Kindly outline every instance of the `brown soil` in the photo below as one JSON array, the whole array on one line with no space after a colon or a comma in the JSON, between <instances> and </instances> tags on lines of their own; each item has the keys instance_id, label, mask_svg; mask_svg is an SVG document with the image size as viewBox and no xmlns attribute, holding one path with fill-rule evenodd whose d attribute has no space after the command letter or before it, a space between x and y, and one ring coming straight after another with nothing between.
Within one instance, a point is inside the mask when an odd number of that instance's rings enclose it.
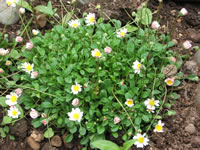
<instances>
[{"instance_id":1,"label":"brown soil","mask_svg":"<svg viewBox=\"0 0 200 150\"><path fill-rule=\"evenodd\" d=\"M150 138L151 144L152 145L144 149L163 149L169 150L180 149L184 150L188 149L192 149L196 150L200 149L200 106L199 108L195 101L196 90L200 87L200 83L186 81L182 83L180 90L176 89L181 97L177 101L172 108L177 111L177 115L172 117L166 117L162 120L165 124L164 133L153 133L152 131ZM188 39L189 33L191 33L191 29L195 33L200 32L200 4L196 3L176 3L172 1L165 1L159 15L153 16L160 18L162 25L166 24L163 28L163 33L169 32L173 25L177 22L176 28L174 34L172 35L174 39L176 39L178 43L173 49L181 54L190 54L190 60L195 51L187 52L189 51L183 51L181 47L184 40ZM78 5L77 13L79 17L85 11L90 11L95 12L99 15L105 16L105 14L101 12L97 12L95 8L95 4L101 4L102 9L108 16L112 18L119 19L124 23L130 20L130 19L126 13L134 11L140 3L133 0L129 0L121 2L121 0L107 0L105 3L105 0L100 0L92 4L84 5ZM10 133L16 137L15 141L11 141L8 137L0 140L0 150L31 150L27 143L26 138L30 135L33 130L31 126L30 121L23 119L10 128ZM68 144L64 143L62 147L56 148L60 150L65 149L78 150L82 148L77 139L74 140L74 141ZM184 7L190 12L186 17L176 20L173 14L177 14L182 7ZM13 25L6 28L6 32L10 35L16 35L16 31L20 29L21 23ZM56 149L51 147L47 140L40 143L41 149L44 150ZM157 10L159 5L157 0L153 0L149 2L149 6L153 11ZM53 7L61 8L60 4L55 0L53 0ZM109 138L119 144L122 144L122 140L111 137ZM49 23L44 28L40 28L43 34L44 31L52 27ZM192 45L199 45L200 40L196 40ZM33 1L36 4L42 4L39 0ZM31 24L31 28L37 28L36 24ZM0 121L1 122L4 113L0 113ZM0 31L3 31L3 25L0 25ZM184 68L182 68L183 73L187 73ZM42 2L44 4L48 2L46 0ZM0 112L3 110L0 107ZM27 16L32 15L28 13Z\"/></svg>"}]
</instances>

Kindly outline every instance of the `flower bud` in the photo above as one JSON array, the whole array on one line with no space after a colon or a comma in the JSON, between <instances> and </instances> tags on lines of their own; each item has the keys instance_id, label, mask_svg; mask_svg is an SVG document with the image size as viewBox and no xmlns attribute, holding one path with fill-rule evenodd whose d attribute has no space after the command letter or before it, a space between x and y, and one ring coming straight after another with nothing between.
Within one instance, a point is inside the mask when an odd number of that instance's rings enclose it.
<instances>
[{"instance_id":1,"label":"flower bud","mask_svg":"<svg viewBox=\"0 0 200 150\"><path fill-rule=\"evenodd\" d=\"M31 78L36 78L38 76L38 72L37 71L33 71L32 73L31 71Z\"/></svg>"},{"instance_id":2,"label":"flower bud","mask_svg":"<svg viewBox=\"0 0 200 150\"><path fill-rule=\"evenodd\" d=\"M32 32L32 34L36 36L37 35L39 34L39 31L35 29L33 29Z\"/></svg>"},{"instance_id":3,"label":"flower bud","mask_svg":"<svg viewBox=\"0 0 200 150\"><path fill-rule=\"evenodd\" d=\"M22 89L18 88L15 90L15 93L19 96L21 96L22 92Z\"/></svg>"},{"instance_id":4,"label":"flower bud","mask_svg":"<svg viewBox=\"0 0 200 150\"><path fill-rule=\"evenodd\" d=\"M18 43L23 41L23 38L21 36L17 36L15 40L17 41L15 42L19 42Z\"/></svg>"},{"instance_id":5,"label":"flower bud","mask_svg":"<svg viewBox=\"0 0 200 150\"><path fill-rule=\"evenodd\" d=\"M20 8L19 11L20 14L24 14L25 12L25 8Z\"/></svg>"},{"instance_id":6,"label":"flower bud","mask_svg":"<svg viewBox=\"0 0 200 150\"><path fill-rule=\"evenodd\" d=\"M46 126L47 125L47 121L46 120L42 120L43 125Z\"/></svg>"},{"instance_id":7,"label":"flower bud","mask_svg":"<svg viewBox=\"0 0 200 150\"><path fill-rule=\"evenodd\" d=\"M3 73L4 71L1 67L0 69L0 73Z\"/></svg>"},{"instance_id":8,"label":"flower bud","mask_svg":"<svg viewBox=\"0 0 200 150\"><path fill-rule=\"evenodd\" d=\"M160 28L160 24L156 21L153 21L152 24L152 28L156 30L156 29Z\"/></svg>"},{"instance_id":9,"label":"flower bud","mask_svg":"<svg viewBox=\"0 0 200 150\"><path fill-rule=\"evenodd\" d=\"M77 105L78 107L79 101L79 100L80 99L76 98L72 101L72 105L76 107Z\"/></svg>"},{"instance_id":10,"label":"flower bud","mask_svg":"<svg viewBox=\"0 0 200 150\"><path fill-rule=\"evenodd\" d=\"M46 113L42 113L41 116L42 118L46 118L47 117Z\"/></svg>"},{"instance_id":11,"label":"flower bud","mask_svg":"<svg viewBox=\"0 0 200 150\"><path fill-rule=\"evenodd\" d=\"M107 46L104 48L105 53L111 53L112 50L113 49Z\"/></svg>"},{"instance_id":12,"label":"flower bud","mask_svg":"<svg viewBox=\"0 0 200 150\"><path fill-rule=\"evenodd\" d=\"M182 8L179 13L180 16L184 16L188 14L188 11L184 8Z\"/></svg>"},{"instance_id":13,"label":"flower bud","mask_svg":"<svg viewBox=\"0 0 200 150\"><path fill-rule=\"evenodd\" d=\"M114 124L118 124L120 122L120 118L119 117L115 117L114 120Z\"/></svg>"},{"instance_id":14,"label":"flower bud","mask_svg":"<svg viewBox=\"0 0 200 150\"><path fill-rule=\"evenodd\" d=\"M26 49L31 50L33 47L33 43L32 42L28 42L27 44L26 42Z\"/></svg>"},{"instance_id":15,"label":"flower bud","mask_svg":"<svg viewBox=\"0 0 200 150\"><path fill-rule=\"evenodd\" d=\"M188 49L190 49L192 47L192 43L191 45L190 41L186 40L183 44L183 48Z\"/></svg>"},{"instance_id":16,"label":"flower bud","mask_svg":"<svg viewBox=\"0 0 200 150\"><path fill-rule=\"evenodd\" d=\"M32 118L34 119L38 117L38 113L35 109L31 108L31 110L30 114L31 118Z\"/></svg>"}]
</instances>

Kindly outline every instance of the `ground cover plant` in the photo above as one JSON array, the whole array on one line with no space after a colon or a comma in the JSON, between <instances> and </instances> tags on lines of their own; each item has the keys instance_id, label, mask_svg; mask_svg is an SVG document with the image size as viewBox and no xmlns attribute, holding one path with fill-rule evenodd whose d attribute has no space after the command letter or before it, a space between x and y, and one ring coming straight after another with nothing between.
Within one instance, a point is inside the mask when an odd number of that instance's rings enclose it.
<instances>
[{"instance_id":1,"label":"ground cover plant","mask_svg":"<svg viewBox=\"0 0 200 150\"><path fill-rule=\"evenodd\" d=\"M1 103L8 115L4 117L3 124L15 123L16 118L22 118L29 113L32 119L32 125L36 128L44 125L48 128L44 134L45 138L51 138L54 134L54 127L61 128L63 132L69 133L65 140L70 143L76 132L81 139L81 144L86 145L91 141L95 141L98 139L104 139L107 132L111 133L114 137L118 138L118 131L122 130L124 134L122 138L125 141L133 138L130 145L134 144L138 147L142 147L148 145L148 132L151 128L156 132L163 132L162 116L157 115L166 101L167 93L166 84L169 86L176 86L181 83L175 78L166 78L162 70L169 64L174 64L178 66L174 60L174 52L168 49L174 44L170 40L169 36L163 35L158 35L155 30L159 28L159 22L152 22L151 11L145 8L138 11L136 15L136 24L141 24L145 26L135 27L129 24L122 26L120 21L111 19L108 23L104 23L102 18L97 19L94 13L87 14L81 19L71 19L67 28L60 25L55 26L51 31L47 31L43 37L39 32L34 32L36 36L25 46L15 47L19 44L17 39L11 51L5 49L9 46L3 36L1 45L2 59L1 83L2 87L6 87L8 93L5 97L1 97ZM175 113L172 111L168 111L168 114ZM95 148L95 143L90 145ZM148 26L152 23L152 29ZM12 60L12 64L7 62Z\"/></svg>"}]
</instances>

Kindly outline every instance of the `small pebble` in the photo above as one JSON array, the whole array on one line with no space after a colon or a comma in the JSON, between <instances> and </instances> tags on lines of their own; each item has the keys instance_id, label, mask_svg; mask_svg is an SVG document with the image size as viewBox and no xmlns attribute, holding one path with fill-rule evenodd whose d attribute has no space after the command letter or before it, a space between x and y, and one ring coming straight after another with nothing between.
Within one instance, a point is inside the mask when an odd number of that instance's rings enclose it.
<instances>
[{"instance_id":1,"label":"small pebble","mask_svg":"<svg viewBox=\"0 0 200 150\"><path fill-rule=\"evenodd\" d=\"M191 124L189 124L185 127L185 131L191 134L195 133L196 131L196 129L194 125L190 123Z\"/></svg>"}]
</instances>

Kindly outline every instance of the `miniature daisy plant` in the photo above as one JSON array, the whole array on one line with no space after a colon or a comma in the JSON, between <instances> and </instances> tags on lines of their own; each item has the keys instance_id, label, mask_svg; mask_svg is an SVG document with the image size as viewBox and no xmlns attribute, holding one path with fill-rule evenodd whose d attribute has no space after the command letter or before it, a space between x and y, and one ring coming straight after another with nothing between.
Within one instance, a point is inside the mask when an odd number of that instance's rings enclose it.
<instances>
[{"instance_id":1,"label":"miniature daisy plant","mask_svg":"<svg viewBox=\"0 0 200 150\"><path fill-rule=\"evenodd\" d=\"M107 132L118 138L118 131L122 131L123 135L122 138L124 141L131 140L132 144L139 148L149 145L148 130L151 129L155 132L163 132L164 124L162 121L162 115L157 121L156 117L165 102L162 98L166 97L166 86L174 86L175 77L167 77L162 72L162 68L173 62L169 58L173 57L174 53L168 49L172 46L169 36L164 35L158 36L154 33L160 29L155 30L145 29L128 25L122 26L121 22L117 20L112 20L105 24L102 19L98 19L94 13L88 13L85 18L73 19L69 21L67 28L57 24L52 30L47 32L43 35L37 30L33 30L34 38L24 45L20 54L23 58L15 61L16 66L5 66L9 52L11 56L15 55L4 47L0 51L3 62L2 69L0 75L7 73L9 69L21 73L13 76L16 81L20 81L21 85L15 83L3 81L7 88L12 84L16 87L20 86L24 88L23 94L18 95L17 92L10 92L5 98L5 102L8 115L13 118L18 118L22 113L17 105L23 105L32 120L32 125L36 128L40 126L55 126L62 129L67 132L66 142L71 142L75 134L79 136L81 144L86 145L92 140L100 137L104 139ZM146 22L150 25L153 20ZM53 133L53 128L47 129L51 130ZM137 30L129 30L133 28Z\"/></svg>"}]
</instances>

